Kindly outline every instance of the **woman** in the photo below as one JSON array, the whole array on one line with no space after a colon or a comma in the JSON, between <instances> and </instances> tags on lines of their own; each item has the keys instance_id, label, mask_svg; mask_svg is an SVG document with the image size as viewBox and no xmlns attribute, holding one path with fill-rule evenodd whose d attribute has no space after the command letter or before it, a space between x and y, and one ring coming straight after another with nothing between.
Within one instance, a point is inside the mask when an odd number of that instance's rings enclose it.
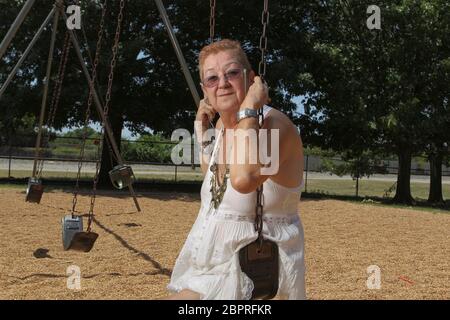
<instances>
[{"instance_id":1,"label":"woman","mask_svg":"<svg viewBox=\"0 0 450 320\"><path fill-rule=\"evenodd\" d=\"M254 284L240 268L238 252L241 248L254 241L258 235L254 228L256 193L257 187L263 183L264 205L263 236L277 243L279 250L279 298L305 299L305 278L303 229L297 210L301 192L303 172L303 155L301 139L296 128L285 114L265 105L268 100L268 88L252 70L239 42L226 39L211 44L203 48L199 57L200 78L205 99L200 102L196 118L196 133L201 145L201 167L205 176L201 191L201 208L198 216L177 259L168 288L173 293L168 299L250 299ZM257 144L241 138L252 131L261 137L263 130L259 131L259 122L254 112L263 107L264 119L263 128L273 135L278 134L279 138L268 145L270 150L279 149L277 155L271 154L272 159L278 158L278 162L262 165L262 157L256 157L258 161L249 161L260 152ZM203 138L210 122L218 112L220 116L215 129L219 132L213 144ZM279 170L268 170L271 165L277 165ZM250 85L246 94L246 82Z\"/></svg>"}]
</instances>

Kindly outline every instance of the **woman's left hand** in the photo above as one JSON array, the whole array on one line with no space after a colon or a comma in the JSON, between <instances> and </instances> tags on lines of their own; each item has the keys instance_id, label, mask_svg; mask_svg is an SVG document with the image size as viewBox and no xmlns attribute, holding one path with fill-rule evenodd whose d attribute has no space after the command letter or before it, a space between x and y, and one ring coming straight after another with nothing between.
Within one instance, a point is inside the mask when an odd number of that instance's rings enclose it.
<instances>
[{"instance_id":1,"label":"woman's left hand","mask_svg":"<svg viewBox=\"0 0 450 320\"><path fill-rule=\"evenodd\" d=\"M254 83L250 86L247 94L245 98L240 107L241 109L245 108L249 108L257 110L263 107L267 103L269 99L268 92L268 88L267 84L263 82L259 76L255 76Z\"/></svg>"}]
</instances>

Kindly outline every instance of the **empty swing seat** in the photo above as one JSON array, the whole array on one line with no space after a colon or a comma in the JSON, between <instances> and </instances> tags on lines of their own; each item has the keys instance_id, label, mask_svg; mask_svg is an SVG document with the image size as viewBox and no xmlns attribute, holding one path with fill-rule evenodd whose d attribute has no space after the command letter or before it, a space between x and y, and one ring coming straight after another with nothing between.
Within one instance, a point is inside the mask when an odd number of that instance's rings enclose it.
<instances>
[{"instance_id":1,"label":"empty swing seat","mask_svg":"<svg viewBox=\"0 0 450 320\"><path fill-rule=\"evenodd\" d=\"M26 200L27 202L40 203L42 196L44 188L44 187L41 180L36 178L31 177L28 181L28 184L26 192Z\"/></svg>"},{"instance_id":2,"label":"empty swing seat","mask_svg":"<svg viewBox=\"0 0 450 320\"><path fill-rule=\"evenodd\" d=\"M111 180L114 187L118 189L122 189L127 186L131 184L134 180L135 179L134 174L131 167L126 165L116 165L110 172L109 170L109 175Z\"/></svg>"},{"instance_id":3,"label":"empty swing seat","mask_svg":"<svg viewBox=\"0 0 450 320\"><path fill-rule=\"evenodd\" d=\"M83 232L83 225L82 216L77 216L67 215L62 218L62 234L63 244L64 250L74 250L78 251L89 252L92 248L99 234L92 232Z\"/></svg>"}]
</instances>

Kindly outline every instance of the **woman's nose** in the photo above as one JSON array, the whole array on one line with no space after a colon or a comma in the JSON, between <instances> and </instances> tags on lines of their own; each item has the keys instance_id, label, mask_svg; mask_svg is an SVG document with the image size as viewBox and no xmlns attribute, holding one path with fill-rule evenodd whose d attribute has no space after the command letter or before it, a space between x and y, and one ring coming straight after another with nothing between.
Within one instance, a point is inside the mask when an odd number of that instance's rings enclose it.
<instances>
[{"instance_id":1,"label":"woman's nose","mask_svg":"<svg viewBox=\"0 0 450 320\"><path fill-rule=\"evenodd\" d=\"M229 86L230 84L228 80L225 75L221 77L219 77L219 82L218 87L221 88L225 88Z\"/></svg>"}]
</instances>

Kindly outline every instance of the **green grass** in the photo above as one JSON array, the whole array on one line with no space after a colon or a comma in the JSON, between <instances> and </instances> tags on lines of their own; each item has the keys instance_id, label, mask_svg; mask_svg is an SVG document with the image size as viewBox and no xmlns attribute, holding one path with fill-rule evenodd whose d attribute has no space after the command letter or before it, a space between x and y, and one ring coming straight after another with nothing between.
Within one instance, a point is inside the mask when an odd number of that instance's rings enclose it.
<instances>
[{"instance_id":1,"label":"green grass","mask_svg":"<svg viewBox=\"0 0 450 320\"><path fill-rule=\"evenodd\" d=\"M59 146L52 149L52 157L56 158L61 157L74 158L78 158L80 153L79 149L74 149L73 147L69 146ZM97 149L94 145L94 147L86 147L84 151L84 159L95 159L97 155Z\"/></svg>"},{"instance_id":2,"label":"green grass","mask_svg":"<svg viewBox=\"0 0 450 320\"><path fill-rule=\"evenodd\" d=\"M319 179L308 179L306 188L309 195L337 197L341 196L346 200L361 203L361 199L365 197L375 199L377 198L381 200L363 200L363 203L374 205L385 205L390 207L409 208L431 211L442 212L444 211L429 206L425 201L428 197L429 187L428 183L411 183L411 188L412 196L418 201L417 206L412 207L385 203L395 195L395 188L390 194L388 198L382 199L386 192L394 183L393 181L381 181L366 179L359 182L359 198L355 198L355 193L356 181L345 179L329 179L325 180ZM137 181L142 183L175 182L175 173L149 173L136 175ZM43 178L50 179L60 179L75 180L76 176L76 172L44 172ZM177 182L200 182L203 178L201 173L197 171L195 174L189 173L177 172ZM11 175L15 178L26 178L30 176L30 171L13 171ZM450 199L450 184L443 184L443 195L444 199ZM7 183L0 186L1 189L14 188L23 188L23 185ZM93 179L93 174L82 174L80 179L85 180ZM7 170L0 170L0 178L6 178L8 173ZM305 186L302 191L305 192Z\"/></svg>"},{"instance_id":3,"label":"green grass","mask_svg":"<svg viewBox=\"0 0 450 320\"><path fill-rule=\"evenodd\" d=\"M21 189L25 190L26 186L25 184L19 184L5 183L1 183L0 186L0 190L3 189Z\"/></svg>"},{"instance_id":4,"label":"green grass","mask_svg":"<svg viewBox=\"0 0 450 320\"><path fill-rule=\"evenodd\" d=\"M306 187L308 193L314 193L327 195L356 196L356 181L345 179L308 179ZM394 183L393 181L381 181L365 179L359 181L359 197L383 197L385 193ZM171 173L156 173L140 174L136 175L137 180L142 182L161 181L175 181L175 172ZM428 199L429 186L428 183L411 183L411 187L412 197L419 199ZM52 179L76 179L76 172L46 172L44 169L43 178ZM176 180L179 181L202 181L202 175L199 171L186 173L178 170ZM23 170L24 171L14 171L10 174L15 178L28 178L32 172ZM450 184L443 184L443 195L444 199L450 199ZM82 172L81 179L93 179L93 173L86 174ZM7 177L9 171L5 170L0 170L0 178ZM389 196L393 197L395 193L395 188Z\"/></svg>"},{"instance_id":5,"label":"green grass","mask_svg":"<svg viewBox=\"0 0 450 320\"><path fill-rule=\"evenodd\" d=\"M361 201L354 200L350 200L348 201L354 202L358 204L370 205L374 206L392 208L406 209L423 211L438 214L450 214L450 210L449 209L445 210L438 208L431 207L426 203L424 201L414 206L397 204L391 203L383 203L383 202L367 200L366 199ZM449 208L448 205L447 203L447 208Z\"/></svg>"},{"instance_id":6,"label":"green grass","mask_svg":"<svg viewBox=\"0 0 450 320\"><path fill-rule=\"evenodd\" d=\"M331 179L327 180L315 179L308 179L307 184L307 189L308 193L320 193L332 195L355 196L356 194L356 181L345 179L335 180ZM359 182L359 197L383 197L387 189L388 189L395 183L391 181L384 181L368 180L366 179ZM428 199L429 183L411 183L411 193L414 198L423 199ZM450 199L450 184L443 184L443 195L444 199ZM390 196L393 197L395 193L395 188Z\"/></svg>"}]
</instances>

